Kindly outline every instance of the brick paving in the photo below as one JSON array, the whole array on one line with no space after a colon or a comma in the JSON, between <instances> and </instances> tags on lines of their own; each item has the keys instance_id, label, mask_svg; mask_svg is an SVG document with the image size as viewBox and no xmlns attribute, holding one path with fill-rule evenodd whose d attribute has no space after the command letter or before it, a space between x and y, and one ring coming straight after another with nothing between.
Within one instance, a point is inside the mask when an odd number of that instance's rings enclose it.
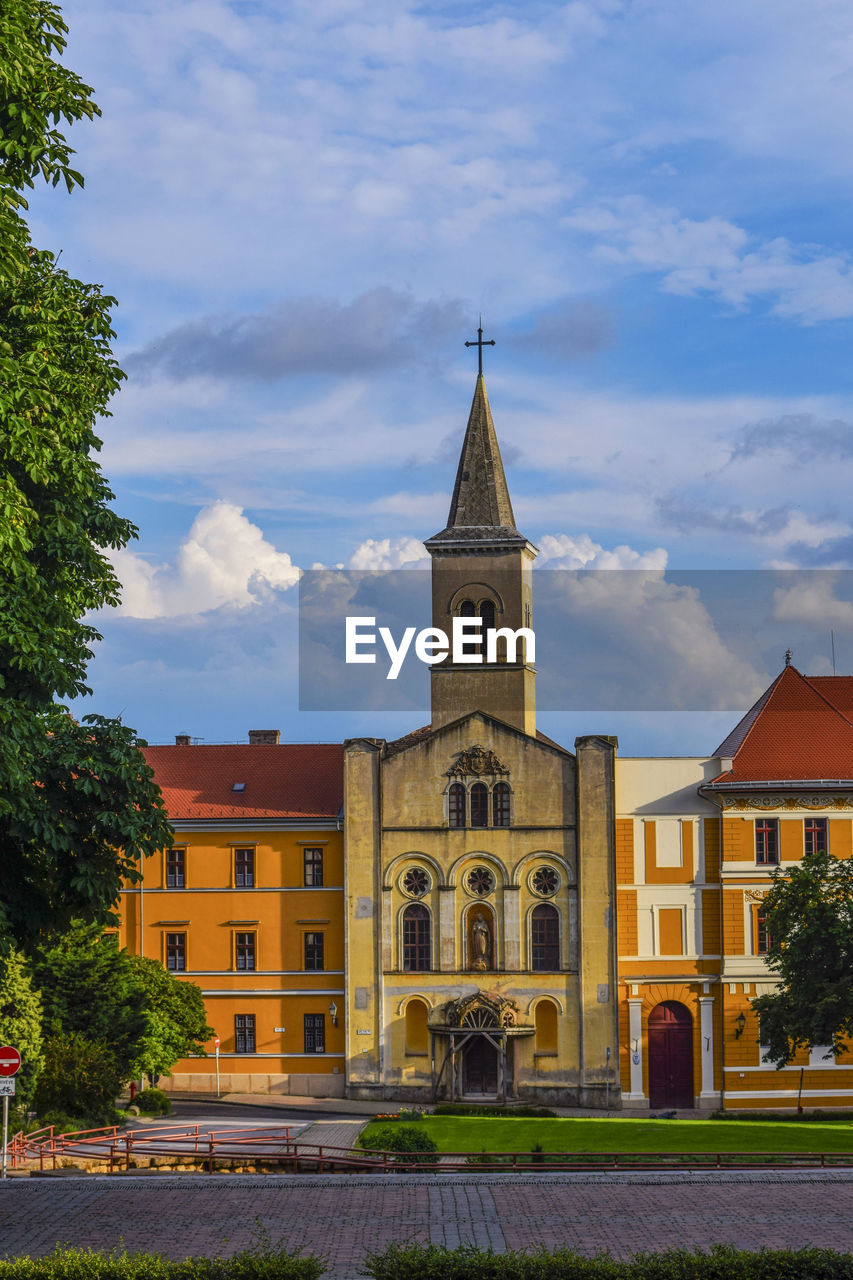
<instances>
[{"instance_id":1,"label":"brick paving","mask_svg":"<svg viewBox=\"0 0 853 1280\"><path fill-rule=\"evenodd\" d=\"M326 1256L329 1280L355 1280L364 1254L394 1241L416 1240L453 1246L468 1243L496 1249L567 1245L589 1254L605 1249L617 1256L674 1245L706 1247L715 1242L747 1247L821 1245L853 1252L853 1174L835 1171L828 1173L735 1173L474 1175L365 1175L317 1177L200 1175L10 1179L0 1186L0 1253L9 1256L46 1254L57 1244L153 1251L178 1259L193 1254L225 1256L265 1240Z\"/></svg>"},{"instance_id":2,"label":"brick paving","mask_svg":"<svg viewBox=\"0 0 853 1280\"><path fill-rule=\"evenodd\" d=\"M338 1117L330 1120L319 1120L309 1125L298 1133L296 1140L300 1146L312 1146L328 1148L352 1149L359 1135L370 1121L364 1118L347 1119Z\"/></svg>"}]
</instances>

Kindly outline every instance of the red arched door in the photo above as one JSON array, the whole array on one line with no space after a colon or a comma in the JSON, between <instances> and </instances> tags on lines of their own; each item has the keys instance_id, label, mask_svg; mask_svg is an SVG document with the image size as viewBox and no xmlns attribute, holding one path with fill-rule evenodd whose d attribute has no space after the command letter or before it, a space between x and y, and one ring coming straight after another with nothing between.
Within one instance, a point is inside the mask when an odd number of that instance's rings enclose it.
<instances>
[{"instance_id":1,"label":"red arched door","mask_svg":"<svg viewBox=\"0 0 853 1280\"><path fill-rule=\"evenodd\" d=\"M650 1108L674 1108L685 1109L694 1107L693 1076L693 1023L689 1010L680 1002L666 1001L656 1006L648 1017L649 1070Z\"/></svg>"}]
</instances>

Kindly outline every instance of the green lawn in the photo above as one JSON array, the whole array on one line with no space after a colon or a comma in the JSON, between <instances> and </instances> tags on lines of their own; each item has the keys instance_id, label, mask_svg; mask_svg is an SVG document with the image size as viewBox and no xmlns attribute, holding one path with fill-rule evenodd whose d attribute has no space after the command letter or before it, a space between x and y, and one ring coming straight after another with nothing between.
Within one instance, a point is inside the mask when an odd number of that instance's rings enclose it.
<instances>
[{"instance_id":1,"label":"green lawn","mask_svg":"<svg viewBox=\"0 0 853 1280\"><path fill-rule=\"evenodd\" d=\"M609 1118L508 1119L504 1118L435 1116L414 1122L433 1138L441 1152L530 1152L539 1143L544 1151L588 1153L721 1152L774 1153L853 1153L853 1122L804 1122L675 1120L663 1121ZM374 1145L370 1136L387 1121L369 1125L362 1135L359 1145L370 1148Z\"/></svg>"}]
</instances>

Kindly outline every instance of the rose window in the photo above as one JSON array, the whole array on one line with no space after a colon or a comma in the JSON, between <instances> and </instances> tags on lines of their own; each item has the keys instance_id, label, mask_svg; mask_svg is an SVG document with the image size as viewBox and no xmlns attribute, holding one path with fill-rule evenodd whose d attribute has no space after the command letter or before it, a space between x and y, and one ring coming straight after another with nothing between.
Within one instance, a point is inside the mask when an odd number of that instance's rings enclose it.
<instances>
[{"instance_id":1,"label":"rose window","mask_svg":"<svg viewBox=\"0 0 853 1280\"><path fill-rule=\"evenodd\" d=\"M540 867L533 874L531 880L532 887L535 893L542 897L549 897L554 895L559 887L559 877L557 871L550 867Z\"/></svg>"},{"instance_id":2,"label":"rose window","mask_svg":"<svg viewBox=\"0 0 853 1280\"><path fill-rule=\"evenodd\" d=\"M485 896L493 891L495 884L495 878L491 871L485 867L476 867L467 875L467 886L470 892L477 896Z\"/></svg>"},{"instance_id":3,"label":"rose window","mask_svg":"<svg viewBox=\"0 0 853 1280\"><path fill-rule=\"evenodd\" d=\"M405 893L411 897L416 898L422 897L428 890L430 886L430 878L425 870L416 867L407 871L402 878L402 886Z\"/></svg>"}]
</instances>

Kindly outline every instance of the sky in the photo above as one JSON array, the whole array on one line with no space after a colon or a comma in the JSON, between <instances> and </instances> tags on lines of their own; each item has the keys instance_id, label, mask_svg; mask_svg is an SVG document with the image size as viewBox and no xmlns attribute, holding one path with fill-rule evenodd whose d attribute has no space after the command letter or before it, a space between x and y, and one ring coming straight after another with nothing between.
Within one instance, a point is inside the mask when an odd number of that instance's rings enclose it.
<instances>
[{"instance_id":1,"label":"sky","mask_svg":"<svg viewBox=\"0 0 853 1280\"><path fill-rule=\"evenodd\" d=\"M487 384L519 528L540 548L539 568L654 570L658 597L669 592L666 570L814 570L798 587L771 590L757 610L778 628L778 658L732 655L722 623L697 606L681 630L644 645L636 679L702 649L703 680L732 683L731 706L741 712L778 671L793 633L797 666L827 673L833 628L839 671L853 672L853 611L843 571L853 568L853 251L849 210L853 180L853 8L844 0L717 0L711 5L672 0L450 4L347 0L218 3L214 0L74 0L63 7L70 31L66 60L93 88L103 116L70 131L85 190L38 192L30 204L34 242L62 253L62 266L118 297L116 350L128 377L99 433L118 511L136 521L139 539L116 557L124 604L96 621L104 636L89 671L93 694L75 709L122 716L153 743L187 732L207 742L245 740L248 728L279 727L285 740L330 740L359 733L392 737L413 727L411 713L298 710L296 619L298 570L322 565L371 570L423 564L420 540L443 528L476 373L476 354L465 348L483 314ZM729 711L556 711L540 704L540 728L570 745L576 733L618 733L625 753L709 754L739 716ZM656 606L627 601L612 626L639 627Z\"/></svg>"}]
</instances>

